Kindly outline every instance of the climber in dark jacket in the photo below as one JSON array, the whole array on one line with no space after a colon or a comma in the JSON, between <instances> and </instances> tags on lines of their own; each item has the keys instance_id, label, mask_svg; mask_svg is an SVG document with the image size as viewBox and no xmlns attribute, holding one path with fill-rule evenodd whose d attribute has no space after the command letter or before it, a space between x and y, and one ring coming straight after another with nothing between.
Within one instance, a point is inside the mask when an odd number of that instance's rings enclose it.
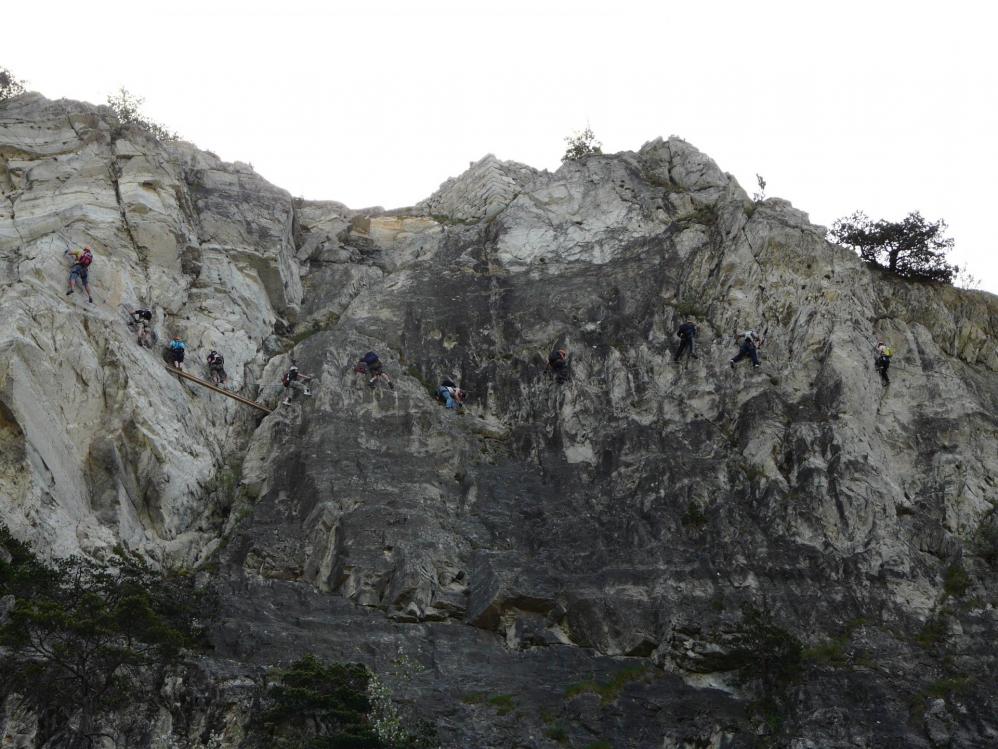
<instances>
[{"instance_id":1,"label":"climber in dark jacket","mask_svg":"<svg viewBox=\"0 0 998 749\"><path fill-rule=\"evenodd\" d=\"M698 358L695 349L695 340L698 333L697 327L692 317L687 317L684 323L678 329L676 334L680 339L680 344L674 356L674 362L678 362L685 351L689 350L689 355L693 358Z\"/></svg>"},{"instance_id":2,"label":"climber in dark jacket","mask_svg":"<svg viewBox=\"0 0 998 749\"><path fill-rule=\"evenodd\" d=\"M224 357L213 349L208 355L207 360L210 378L214 384L219 385L224 384L227 379L227 374L224 369Z\"/></svg>"},{"instance_id":3,"label":"climber in dark jacket","mask_svg":"<svg viewBox=\"0 0 998 749\"><path fill-rule=\"evenodd\" d=\"M390 389L394 390L394 385L388 375L384 372L383 365L378 356L375 352L369 350L357 363L353 371L369 376L368 387L375 388L378 380L382 380L387 384Z\"/></svg>"},{"instance_id":4,"label":"climber in dark jacket","mask_svg":"<svg viewBox=\"0 0 998 749\"><path fill-rule=\"evenodd\" d=\"M750 357L753 364L753 368L758 368L760 364L757 351L758 347L762 345L762 341L754 331L747 331L743 334L739 352L734 358L730 360L730 365L733 369L738 362L746 357Z\"/></svg>"},{"instance_id":5,"label":"climber in dark jacket","mask_svg":"<svg viewBox=\"0 0 998 749\"><path fill-rule=\"evenodd\" d=\"M548 374L554 377L559 384L567 381L569 372L569 366L568 353L566 349L556 349L549 354L546 370Z\"/></svg>"}]
</instances>

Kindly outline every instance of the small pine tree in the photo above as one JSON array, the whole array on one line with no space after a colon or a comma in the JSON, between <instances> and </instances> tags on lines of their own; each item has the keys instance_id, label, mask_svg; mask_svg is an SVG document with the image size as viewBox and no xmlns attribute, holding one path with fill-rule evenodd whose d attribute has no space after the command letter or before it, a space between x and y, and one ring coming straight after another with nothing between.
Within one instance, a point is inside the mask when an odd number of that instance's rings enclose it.
<instances>
[{"instance_id":1,"label":"small pine tree","mask_svg":"<svg viewBox=\"0 0 998 749\"><path fill-rule=\"evenodd\" d=\"M946 255L954 245L954 239L943 237L947 226L944 220L928 221L916 210L900 221L872 220L859 210L851 215L835 221L829 233L829 240L856 251L864 261L907 279L924 280L951 283L959 268L946 262Z\"/></svg>"},{"instance_id":2,"label":"small pine tree","mask_svg":"<svg viewBox=\"0 0 998 749\"><path fill-rule=\"evenodd\" d=\"M572 136L566 136L567 149L562 159L563 161L576 160L580 160L592 155L602 153L601 149L602 143L597 140L590 126L587 126L583 131L574 133Z\"/></svg>"},{"instance_id":3,"label":"small pine tree","mask_svg":"<svg viewBox=\"0 0 998 749\"><path fill-rule=\"evenodd\" d=\"M0 66L0 102L25 92L24 82L18 79L6 68Z\"/></svg>"}]
</instances>

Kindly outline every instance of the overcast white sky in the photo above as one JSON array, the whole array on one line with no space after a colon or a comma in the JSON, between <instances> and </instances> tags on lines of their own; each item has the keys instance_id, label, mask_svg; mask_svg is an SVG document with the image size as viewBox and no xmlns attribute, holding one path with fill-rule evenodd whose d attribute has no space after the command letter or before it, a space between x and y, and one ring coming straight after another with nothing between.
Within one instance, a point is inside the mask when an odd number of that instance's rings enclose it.
<instances>
[{"instance_id":1,"label":"overcast white sky","mask_svg":"<svg viewBox=\"0 0 998 749\"><path fill-rule=\"evenodd\" d=\"M656 136L680 135L712 157L752 193L757 172L766 177L769 195L787 198L823 225L860 208L875 218L900 218L912 209L947 221L958 245L953 258L982 280L984 288L998 293L998 260L993 233L993 187L998 159L998 45L994 40L997 12L986 2L768 2L655 2L556 0L322 2L234 0L149 2L7 0L1 15L0 63L50 98L66 97L100 103L120 85L145 98L147 114L225 159L251 162L263 176L297 196L341 201L352 207L412 205L486 153L552 170L558 167L566 135L590 123L607 152L635 149Z\"/></svg>"}]
</instances>

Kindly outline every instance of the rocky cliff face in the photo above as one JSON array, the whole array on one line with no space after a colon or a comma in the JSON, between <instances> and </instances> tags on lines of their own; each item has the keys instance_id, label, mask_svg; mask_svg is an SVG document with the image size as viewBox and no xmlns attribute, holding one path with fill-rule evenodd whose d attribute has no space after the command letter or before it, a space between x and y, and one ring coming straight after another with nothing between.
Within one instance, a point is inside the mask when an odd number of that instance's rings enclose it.
<instances>
[{"instance_id":1,"label":"rocky cliff face","mask_svg":"<svg viewBox=\"0 0 998 749\"><path fill-rule=\"evenodd\" d=\"M145 745L238 746L251 707L241 687L258 669L308 652L384 670L400 649L424 667L403 696L432 720L445 747L989 746L998 741L995 671L998 448L998 301L991 295L898 281L871 271L784 200L751 201L733 178L683 140L651 141L642 150L566 163L554 174L487 157L412 209L358 213L336 203L296 203L253 173L184 144L163 144L109 122L101 108L25 95L0 105L0 253L5 271L0 309L0 518L18 534L52 553L100 553L119 541L157 560L201 566L224 593L213 658L182 689L200 696L164 707ZM273 405L281 398L280 374L291 360L317 376L316 395L260 419L234 402L177 381L125 329L120 304L157 308L160 338L178 331L191 344L196 365L210 347L223 351L236 388ZM93 244L95 305L65 294L64 248ZM767 331L761 369L729 368L736 330ZM674 330L687 313L700 321L699 358L673 364ZM368 349L379 351L396 389L369 388L351 365ZM447 375L471 393L464 416L439 407L429 392ZM544 375L545 354L558 344L571 351L571 379L559 385ZM896 351L887 390L872 371L872 343L887 338ZM4 730L31 736L31 720L20 717Z\"/></svg>"}]
</instances>

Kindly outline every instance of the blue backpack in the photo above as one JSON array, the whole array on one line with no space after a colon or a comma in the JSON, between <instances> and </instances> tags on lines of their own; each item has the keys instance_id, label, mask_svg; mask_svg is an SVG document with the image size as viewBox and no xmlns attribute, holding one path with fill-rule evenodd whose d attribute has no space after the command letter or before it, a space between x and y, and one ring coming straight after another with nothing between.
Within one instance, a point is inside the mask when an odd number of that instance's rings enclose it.
<instances>
[{"instance_id":1,"label":"blue backpack","mask_svg":"<svg viewBox=\"0 0 998 749\"><path fill-rule=\"evenodd\" d=\"M379 360L378 356L374 351L369 351L363 356L362 360L365 364L369 366L373 364Z\"/></svg>"}]
</instances>

